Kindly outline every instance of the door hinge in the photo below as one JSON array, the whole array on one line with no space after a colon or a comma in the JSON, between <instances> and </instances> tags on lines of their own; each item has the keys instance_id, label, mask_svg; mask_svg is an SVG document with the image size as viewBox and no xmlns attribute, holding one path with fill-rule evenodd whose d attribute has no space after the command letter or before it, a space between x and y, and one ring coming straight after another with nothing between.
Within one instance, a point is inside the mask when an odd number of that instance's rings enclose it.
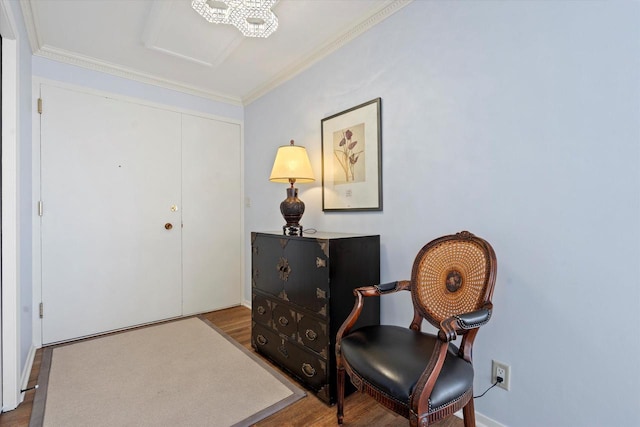
<instances>
[{"instance_id":1,"label":"door hinge","mask_svg":"<svg viewBox=\"0 0 640 427\"><path fill-rule=\"evenodd\" d=\"M39 114L42 114L42 98L38 98L37 103L37 110Z\"/></svg>"},{"instance_id":2,"label":"door hinge","mask_svg":"<svg viewBox=\"0 0 640 427\"><path fill-rule=\"evenodd\" d=\"M43 203L40 199L40 201L38 201L38 214L39 216L43 216Z\"/></svg>"},{"instance_id":3,"label":"door hinge","mask_svg":"<svg viewBox=\"0 0 640 427\"><path fill-rule=\"evenodd\" d=\"M43 305L42 301L39 305L39 316L42 320L43 316Z\"/></svg>"}]
</instances>

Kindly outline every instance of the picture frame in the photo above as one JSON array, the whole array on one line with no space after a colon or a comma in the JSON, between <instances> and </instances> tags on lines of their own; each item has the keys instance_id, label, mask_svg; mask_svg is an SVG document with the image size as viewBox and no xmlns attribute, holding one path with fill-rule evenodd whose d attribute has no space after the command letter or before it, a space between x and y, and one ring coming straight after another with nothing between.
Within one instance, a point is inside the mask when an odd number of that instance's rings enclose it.
<instances>
[{"instance_id":1,"label":"picture frame","mask_svg":"<svg viewBox=\"0 0 640 427\"><path fill-rule=\"evenodd\" d=\"M321 120L322 160L322 210L326 212L337 211L382 211L382 170L381 129L381 97L372 100L325 118Z\"/></svg>"}]
</instances>

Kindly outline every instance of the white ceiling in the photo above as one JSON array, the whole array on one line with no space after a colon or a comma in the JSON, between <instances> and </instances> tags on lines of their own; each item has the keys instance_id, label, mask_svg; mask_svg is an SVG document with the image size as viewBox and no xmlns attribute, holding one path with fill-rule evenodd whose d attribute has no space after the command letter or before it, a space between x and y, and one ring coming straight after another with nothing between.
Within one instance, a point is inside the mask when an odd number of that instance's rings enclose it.
<instances>
[{"instance_id":1,"label":"white ceiling","mask_svg":"<svg viewBox=\"0 0 640 427\"><path fill-rule=\"evenodd\" d=\"M190 0L20 0L33 53L45 57L234 104L246 104L251 102L408 4L412 0L281 0L272 8L279 20L279 29L268 38L245 38L234 26L208 23L192 9Z\"/></svg>"}]
</instances>

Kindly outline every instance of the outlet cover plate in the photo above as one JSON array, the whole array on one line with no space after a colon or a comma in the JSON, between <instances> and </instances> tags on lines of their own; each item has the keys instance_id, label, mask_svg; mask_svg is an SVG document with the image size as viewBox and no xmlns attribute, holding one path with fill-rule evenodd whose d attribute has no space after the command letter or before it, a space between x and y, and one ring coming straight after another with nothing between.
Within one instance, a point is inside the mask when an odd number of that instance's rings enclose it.
<instances>
[{"instance_id":1,"label":"outlet cover plate","mask_svg":"<svg viewBox=\"0 0 640 427\"><path fill-rule=\"evenodd\" d=\"M504 377L503 378L503 382L498 384L498 386L506 390L510 390L510 365L496 360L492 360L492 367L491 382L495 384L499 369L505 374L500 376Z\"/></svg>"}]
</instances>

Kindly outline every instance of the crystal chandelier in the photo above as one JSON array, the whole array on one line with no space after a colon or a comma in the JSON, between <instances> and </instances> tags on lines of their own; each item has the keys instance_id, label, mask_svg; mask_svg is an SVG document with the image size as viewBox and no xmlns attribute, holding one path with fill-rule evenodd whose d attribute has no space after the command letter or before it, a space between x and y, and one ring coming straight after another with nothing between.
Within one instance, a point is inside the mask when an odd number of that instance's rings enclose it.
<instances>
[{"instance_id":1,"label":"crystal chandelier","mask_svg":"<svg viewBox=\"0 0 640 427\"><path fill-rule=\"evenodd\" d=\"M278 20L276 15L272 12L271 7L275 5L278 0L192 0L192 8L208 21L212 23L232 24L240 30L244 36L251 37L267 37L273 33L278 27Z\"/></svg>"}]
</instances>

